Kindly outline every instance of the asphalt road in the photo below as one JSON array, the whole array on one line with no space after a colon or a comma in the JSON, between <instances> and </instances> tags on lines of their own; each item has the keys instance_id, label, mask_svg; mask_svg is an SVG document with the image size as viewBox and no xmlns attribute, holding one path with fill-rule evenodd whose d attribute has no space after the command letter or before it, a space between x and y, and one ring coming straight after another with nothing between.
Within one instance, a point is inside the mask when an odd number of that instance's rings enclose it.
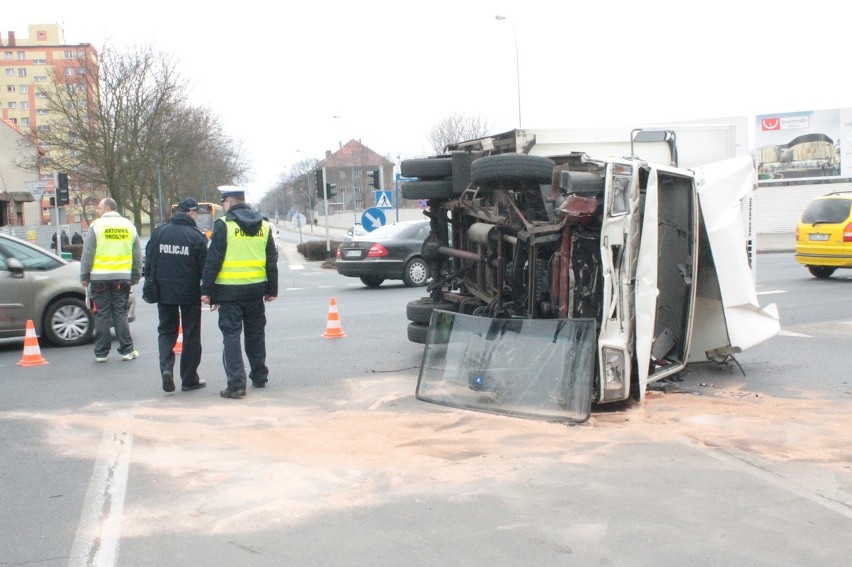
<instances>
[{"instance_id":1,"label":"asphalt road","mask_svg":"<svg viewBox=\"0 0 852 567\"><path fill-rule=\"evenodd\" d=\"M852 389L848 371L852 357L852 306L847 298L852 275L815 281L786 254L760 254L757 286L762 303L777 302L782 316L783 335L738 356L735 364L699 363L647 395L645 403L596 408L587 424L570 426L457 410L418 401L414 396L422 348L406 341L405 304L423 293L392 282L374 291L312 263L302 264L288 245L281 259L281 295L268 309L269 386L238 400L222 400L216 393L224 384L216 313L203 313L204 357L200 371L211 386L195 392L162 393L156 368L156 309L142 303L132 328L141 359L95 365L91 347L41 349L49 365L21 368L21 344L0 345L0 565L573 565L848 565L852 550ZM323 339L331 296L335 298L346 339Z\"/></svg>"}]
</instances>

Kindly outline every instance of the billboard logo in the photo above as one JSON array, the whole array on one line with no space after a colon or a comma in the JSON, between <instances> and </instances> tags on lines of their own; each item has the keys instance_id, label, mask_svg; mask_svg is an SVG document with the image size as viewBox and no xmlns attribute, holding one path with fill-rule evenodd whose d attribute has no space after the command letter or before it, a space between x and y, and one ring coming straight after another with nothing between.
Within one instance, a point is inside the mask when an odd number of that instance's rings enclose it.
<instances>
[{"instance_id":1,"label":"billboard logo","mask_svg":"<svg viewBox=\"0 0 852 567\"><path fill-rule=\"evenodd\" d=\"M761 131L777 131L782 130L808 128L809 126L809 116L791 116L789 117L770 117L761 119Z\"/></svg>"},{"instance_id":2,"label":"billboard logo","mask_svg":"<svg viewBox=\"0 0 852 567\"><path fill-rule=\"evenodd\" d=\"M762 130L767 131L780 130L780 118L763 118L762 121Z\"/></svg>"}]
</instances>

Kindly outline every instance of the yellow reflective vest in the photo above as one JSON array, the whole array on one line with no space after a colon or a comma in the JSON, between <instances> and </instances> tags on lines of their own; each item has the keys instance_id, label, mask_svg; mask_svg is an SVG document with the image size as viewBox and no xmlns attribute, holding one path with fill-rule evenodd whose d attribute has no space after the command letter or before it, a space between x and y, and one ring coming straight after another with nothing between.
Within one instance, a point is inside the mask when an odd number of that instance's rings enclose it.
<instances>
[{"instance_id":1,"label":"yellow reflective vest","mask_svg":"<svg viewBox=\"0 0 852 567\"><path fill-rule=\"evenodd\" d=\"M118 276L129 278L132 271L134 242L136 237L136 229L131 221L118 215L102 217L93 223L91 228L95 231L97 237L91 272L92 275L106 276L98 279L113 279L108 276L116 276L114 279L122 279Z\"/></svg>"},{"instance_id":2,"label":"yellow reflective vest","mask_svg":"<svg viewBox=\"0 0 852 567\"><path fill-rule=\"evenodd\" d=\"M235 221L225 220L227 241L224 259L215 283L222 285L241 285L261 283L267 281L266 266L266 249L268 237L270 233L270 225L265 221L256 235L252 236L247 235Z\"/></svg>"}]
</instances>

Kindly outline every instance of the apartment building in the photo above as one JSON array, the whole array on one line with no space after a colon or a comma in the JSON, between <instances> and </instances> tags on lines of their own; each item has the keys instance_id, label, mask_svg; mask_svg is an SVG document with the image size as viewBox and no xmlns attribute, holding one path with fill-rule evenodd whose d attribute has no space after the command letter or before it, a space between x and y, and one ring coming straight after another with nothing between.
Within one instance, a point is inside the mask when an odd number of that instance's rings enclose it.
<instances>
[{"instance_id":1,"label":"apartment building","mask_svg":"<svg viewBox=\"0 0 852 567\"><path fill-rule=\"evenodd\" d=\"M75 77L81 76L97 67L98 53L90 43L69 44L65 41L63 28L58 24L49 24L29 24L27 38L16 37L15 31L0 32L0 117L6 124L26 133L37 133L50 127L50 112L46 105L45 88L52 88L51 71L72 85ZM26 191L43 196L40 219L25 219L26 224L41 224L51 220L50 198L54 192L54 171L38 170L24 185L4 188L10 194ZM63 218L65 212L60 210L60 223L81 222L79 218ZM2 175L5 161L0 164L0 179ZM42 150L50 151L42 146Z\"/></svg>"}]
</instances>

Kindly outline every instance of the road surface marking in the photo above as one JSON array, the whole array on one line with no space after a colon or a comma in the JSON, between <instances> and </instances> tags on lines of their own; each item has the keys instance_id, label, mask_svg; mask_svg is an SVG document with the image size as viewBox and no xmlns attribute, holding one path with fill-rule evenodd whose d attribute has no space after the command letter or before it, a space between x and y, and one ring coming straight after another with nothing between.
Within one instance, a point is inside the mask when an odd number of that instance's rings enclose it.
<instances>
[{"instance_id":1,"label":"road surface marking","mask_svg":"<svg viewBox=\"0 0 852 567\"><path fill-rule=\"evenodd\" d=\"M113 431L108 428L104 430L98 457L92 474L83 505L83 509L69 557L69 567L113 567L117 559L133 436L129 433Z\"/></svg>"}]
</instances>

